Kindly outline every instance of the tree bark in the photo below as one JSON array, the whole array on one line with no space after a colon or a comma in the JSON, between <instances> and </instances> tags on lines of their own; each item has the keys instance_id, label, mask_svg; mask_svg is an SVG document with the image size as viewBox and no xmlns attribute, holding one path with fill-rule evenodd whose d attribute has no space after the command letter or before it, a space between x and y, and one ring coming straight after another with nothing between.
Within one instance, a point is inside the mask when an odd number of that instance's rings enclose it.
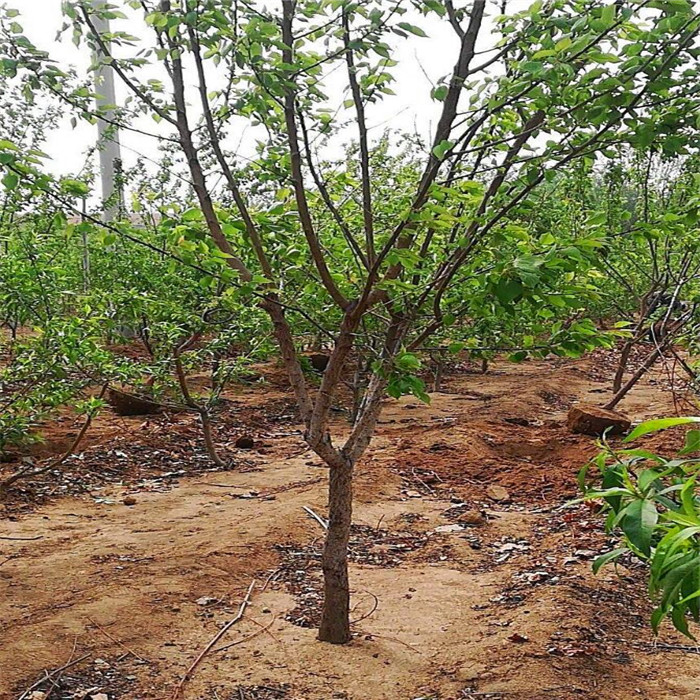
<instances>
[{"instance_id":1,"label":"tree bark","mask_svg":"<svg viewBox=\"0 0 700 700\"><path fill-rule=\"evenodd\" d=\"M353 462L344 456L340 457L330 466L329 483L329 493L328 528L322 556L322 566L324 577L324 601L322 619L318 635L318 640L342 645L350 641L351 635L349 618L350 606L350 597L347 553L352 517L352 486Z\"/></svg>"},{"instance_id":2,"label":"tree bark","mask_svg":"<svg viewBox=\"0 0 700 700\"><path fill-rule=\"evenodd\" d=\"M626 342L621 351L615 376L613 382L613 392L618 392L622 386L622 382L627 366L628 361L632 348L638 339L634 338Z\"/></svg>"}]
</instances>

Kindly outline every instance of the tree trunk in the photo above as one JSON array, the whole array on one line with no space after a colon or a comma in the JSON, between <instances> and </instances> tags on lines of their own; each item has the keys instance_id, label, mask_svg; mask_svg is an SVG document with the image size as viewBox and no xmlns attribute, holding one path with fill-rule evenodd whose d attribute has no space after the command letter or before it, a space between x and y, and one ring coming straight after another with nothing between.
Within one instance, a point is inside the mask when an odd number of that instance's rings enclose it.
<instances>
[{"instance_id":1,"label":"tree trunk","mask_svg":"<svg viewBox=\"0 0 700 700\"><path fill-rule=\"evenodd\" d=\"M349 618L350 604L347 552L352 516L352 485L353 463L345 457L340 457L337 462L330 466L329 481L329 511L328 528L322 558L322 565L324 577L324 603L321 623L318 636L319 640L337 644L343 644L349 642L351 638Z\"/></svg>"},{"instance_id":2,"label":"tree trunk","mask_svg":"<svg viewBox=\"0 0 700 700\"><path fill-rule=\"evenodd\" d=\"M624 376L627 367L627 363L632 349L637 340L636 336L635 338L628 340L623 347L620 355L616 372L613 382L613 392L617 392L621 389Z\"/></svg>"},{"instance_id":3,"label":"tree trunk","mask_svg":"<svg viewBox=\"0 0 700 700\"><path fill-rule=\"evenodd\" d=\"M662 355L668 344L666 343L657 347L647 358L639 368L603 408L609 410L613 410L617 405L646 373Z\"/></svg>"}]
</instances>

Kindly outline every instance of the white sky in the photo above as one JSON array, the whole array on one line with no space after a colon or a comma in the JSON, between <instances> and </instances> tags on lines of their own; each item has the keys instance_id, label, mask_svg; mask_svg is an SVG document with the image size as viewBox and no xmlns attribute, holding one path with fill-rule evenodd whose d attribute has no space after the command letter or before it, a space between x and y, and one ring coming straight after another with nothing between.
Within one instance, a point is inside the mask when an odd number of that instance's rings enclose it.
<instances>
[{"instance_id":1,"label":"white sky","mask_svg":"<svg viewBox=\"0 0 700 700\"><path fill-rule=\"evenodd\" d=\"M397 130L426 132L439 110L439 104L429 99L430 83L426 74L434 81L450 72L456 56L456 37L447 22L416 20L428 33L430 38L403 40L397 37L399 65L392 70L397 80L392 88L397 94L380 105L368 107L368 123L376 126L375 133L379 136L387 126ZM29 38L62 65L72 65L84 70L89 63L86 47L76 48L70 40L70 31L58 42L56 35L63 22L61 11L61 0L7 0L8 6L18 9L21 13L20 22ZM53 160L48 165L55 175L78 171L84 163L86 151L96 138L97 127L83 123L72 129L67 116L56 132L50 135L45 149ZM129 132L122 132L121 137L125 167L132 165L140 153L151 158L157 157L156 140ZM140 23L115 25L144 38L151 30ZM531 0L510 0L509 11L514 12L529 7ZM161 129L151 120L147 118L137 126L152 132ZM123 100L127 93L117 80L117 102Z\"/></svg>"}]
</instances>

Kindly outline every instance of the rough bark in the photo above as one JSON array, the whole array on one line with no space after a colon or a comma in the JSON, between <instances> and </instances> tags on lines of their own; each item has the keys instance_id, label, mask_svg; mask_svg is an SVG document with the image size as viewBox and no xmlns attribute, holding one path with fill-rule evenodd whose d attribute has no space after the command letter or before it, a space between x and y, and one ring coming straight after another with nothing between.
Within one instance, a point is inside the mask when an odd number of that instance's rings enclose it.
<instances>
[{"instance_id":1,"label":"rough bark","mask_svg":"<svg viewBox=\"0 0 700 700\"><path fill-rule=\"evenodd\" d=\"M322 556L322 568L324 576L324 601L322 619L318 635L319 640L337 644L347 643L351 638L349 618L350 602L347 550L351 527L353 494L352 487L353 464L350 460L339 455L330 467L329 480L329 493L328 528Z\"/></svg>"}]
</instances>

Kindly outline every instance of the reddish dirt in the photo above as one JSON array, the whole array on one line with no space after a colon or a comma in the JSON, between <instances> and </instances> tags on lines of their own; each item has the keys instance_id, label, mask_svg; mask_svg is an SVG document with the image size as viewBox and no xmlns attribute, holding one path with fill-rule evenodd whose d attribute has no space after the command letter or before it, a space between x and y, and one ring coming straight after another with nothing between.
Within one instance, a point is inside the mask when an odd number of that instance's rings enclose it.
<instances>
[{"instance_id":1,"label":"reddish dirt","mask_svg":"<svg viewBox=\"0 0 700 700\"><path fill-rule=\"evenodd\" d=\"M320 592L319 552L322 529L302 508L325 515L325 470L304 444L278 369L270 370L271 381L230 392L217 420L218 444L233 463L231 470L212 470L205 460L197 427L191 415L117 419L105 412L81 453L67 462L66 470L19 486L5 505L0 535L0 544L0 699L17 698L48 670L79 661L53 678L49 700L84 700L103 692L110 700L169 699L189 664L237 610L252 580L257 580L247 612L203 661L181 692L185 700L252 700L257 698L383 700L484 698L555 699L693 698L700 696L700 661L688 644L666 629L659 644L651 637L640 569L624 567L593 577L589 559L608 544L595 515L584 506L560 508L575 492L576 471L596 449L592 440L567 433L563 418L571 401L603 402L608 377L597 359L496 364L486 375L453 374L427 407L409 398L388 401L373 445L357 471L355 527L351 544L354 642L337 648L314 640ZM670 413L674 408L658 374L643 383L620 408L636 420ZM436 532L436 528L456 523L465 509L485 512L485 523L462 530ZM234 440L244 432L255 438L254 450L235 450ZM497 503L486 492L493 484L505 487L510 498ZM52 446L53 425L47 428L47 451ZM133 507L121 503L126 494L136 499Z\"/></svg>"}]
</instances>

